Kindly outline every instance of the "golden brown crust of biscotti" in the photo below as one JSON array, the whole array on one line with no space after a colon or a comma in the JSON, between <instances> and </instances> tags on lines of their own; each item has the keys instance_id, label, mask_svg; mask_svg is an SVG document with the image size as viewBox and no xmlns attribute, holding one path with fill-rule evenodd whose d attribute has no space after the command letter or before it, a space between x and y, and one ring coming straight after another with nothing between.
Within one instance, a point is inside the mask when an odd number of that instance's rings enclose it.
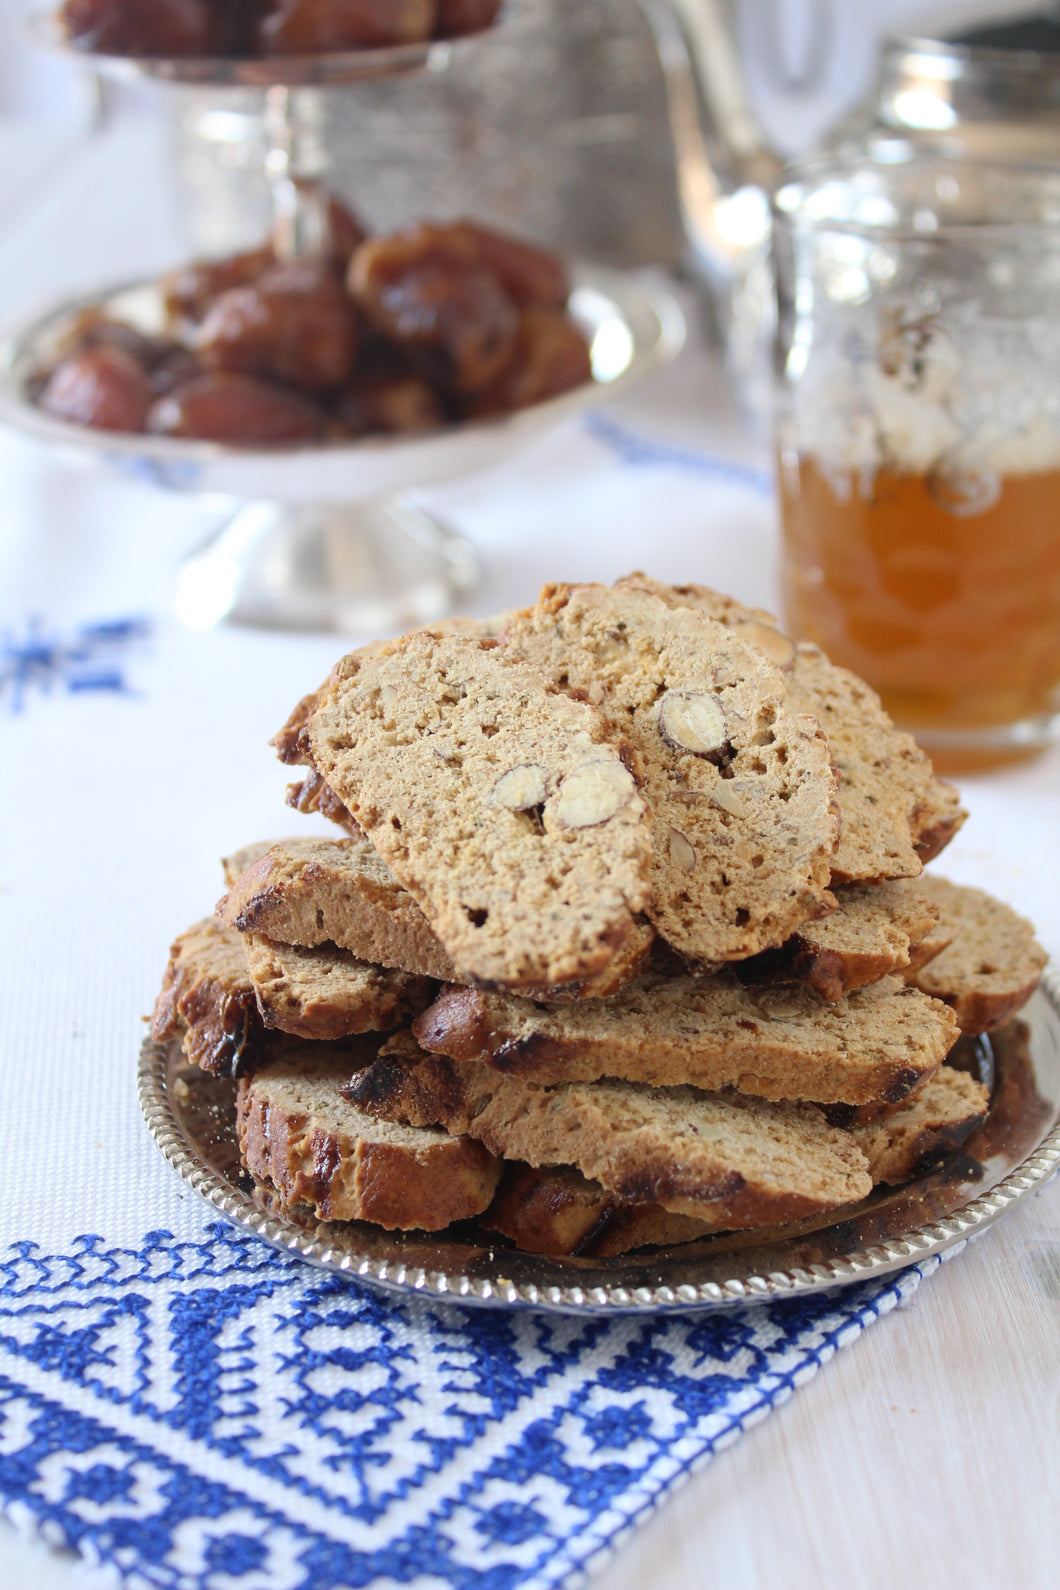
<instances>
[{"instance_id":1,"label":"golden brown crust of biscotti","mask_svg":"<svg viewBox=\"0 0 1060 1590\"><path fill-rule=\"evenodd\" d=\"M837 910L824 917L802 926L778 951L768 952L759 965L752 962L755 972L806 982L832 1004L856 988L908 967L938 922L938 909L913 880L897 879L875 884L849 884L836 887Z\"/></svg>"},{"instance_id":2,"label":"golden brown crust of biscotti","mask_svg":"<svg viewBox=\"0 0 1060 1590\"><path fill-rule=\"evenodd\" d=\"M896 1184L909 1180L927 1166L959 1148L984 1122L989 1105L988 1088L965 1072L943 1065L918 1093L899 1110L886 1118L850 1128L851 1134L866 1155L874 1183Z\"/></svg>"},{"instance_id":3,"label":"golden brown crust of biscotti","mask_svg":"<svg viewBox=\"0 0 1060 1590\"><path fill-rule=\"evenodd\" d=\"M332 1040L365 1032L391 1031L427 1007L438 986L430 979L366 962L331 944L310 948L280 944L260 934L241 934L247 968L264 1026L308 1039Z\"/></svg>"},{"instance_id":4,"label":"golden brown crust of biscotti","mask_svg":"<svg viewBox=\"0 0 1060 1590\"><path fill-rule=\"evenodd\" d=\"M314 765L352 813L386 863L418 903L463 976L508 987L566 985L603 973L642 929L638 918L650 895L651 823L630 770L594 708L552 692L534 671L498 649L494 642L424 633L403 637L370 659L353 654L343 661L300 735Z\"/></svg>"},{"instance_id":5,"label":"golden brown crust of biscotti","mask_svg":"<svg viewBox=\"0 0 1060 1590\"><path fill-rule=\"evenodd\" d=\"M550 1086L499 1074L474 1061L459 1065L428 1055L409 1062L407 1038L401 1035L385 1044L378 1061L352 1079L346 1093L361 1109L418 1124L432 1119L452 1131L473 1135L496 1155L537 1165L571 1164L628 1203L660 1203L664 1208L735 1228L788 1219L862 1198L872 1187L863 1159L847 1132L829 1126L813 1106L750 1099L732 1092L707 1094L688 1087L657 1089L623 1082L567 1083Z\"/></svg>"},{"instance_id":6,"label":"golden brown crust of biscotti","mask_svg":"<svg viewBox=\"0 0 1060 1590\"><path fill-rule=\"evenodd\" d=\"M304 814L319 814L333 822L348 834L358 837L362 835L360 828L348 810L326 783L314 770L309 770L304 778L288 787L284 799L288 806Z\"/></svg>"},{"instance_id":7,"label":"golden brown crust of biscotti","mask_svg":"<svg viewBox=\"0 0 1060 1590\"><path fill-rule=\"evenodd\" d=\"M700 612L665 602L650 592L593 585L546 585L535 608L514 616L502 636L505 649L531 662L556 689L587 696L632 744L645 770L645 794L654 816L653 898L647 912L661 935L691 963L701 967L747 956L783 941L797 926L834 904L827 890L831 857L838 838L837 782L827 745L814 718L788 711L782 674L760 650Z\"/></svg>"},{"instance_id":8,"label":"golden brown crust of biscotti","mask_svg":"<svg viewBox=\"0 0 1060 1590\"><path fill-rule=\"evenodd\" d=\"M274 846L285 844L284 840L268 840L249 843L222 858L222 869L226 887L231 888L243 874Z\"/></svg>"},{"instance_id":9,"label":"golden brown crust of biscotti","mask_svg":"<svg viewBox=\"0 0 1060 1590\"><path fill-rule=\"evenodd\" d=\"M233 1076L265 1053L267 1040L247 968L240 935L211 917L195 924L174 941L151 1023L152 1036L159 1043L180 1035L186 1058L213 1074Z\"/></svg>"},{"instance_id":10,"label":"golden brown crust of biscotti","mask_svg":"<svg viewBox=\"0 0 1060 1590\"><path fill-rule=\"evenodd\" d=\"M901 1100L938 1067L959 1034L949 1008L923 995L911 1000L911 988L895 976L867 986L829 1006L804 984L747 984L728 973L709 978L642 978L611 1000L550 1009L504 994L450 987L412 1024L423 1048L462 1061L479 1060L499 1071L548 1083L613 1077L660 1086L691 1085L712 1090L730 1086L748 1094L769 1099L808 1098L816 1102L861 1104L876 1099Z\"/></svg>"},{"instance_id":11,"label":"golden brown crust of biscotti","mask_svg":"<svg viewBox=\"0 0 1060 1590\"><path fill-rule=\"evenodd\" d=\"M332 943L364 961L403 970L443 982L460 982L460 975L418 905L387 868L370 843L363 836L338 840L311 838L282 841L264 849L237 878L217 907L221 919L245 933L260 933L280 943L313 947ZM615 993L645 968L655 935L647 922L638 922L603 973L560 987L530 988L527 995L558 1002L583 998L603 998Z\"/></svg>"},{"instance_id":12,"label":"golden brown crust of biscotti","mask_svg":"<svg viewBox=\"0 0 1060 1590\"><path fill-rule=\"evenodd\" d=\"M915 985L953 1008L961 1032L976 1034L996 1029L1021 1008L1036 988L1047 961L1045 952L1035 939L1032 923L981 889L956 885L942 878L926 875L922 884L940 910L943 922L956 931L949 945L913 974Z\"/></svg>"},{"instance_id":13,"label":"golden brown crust of biscotti","mask_svg":"<svg viewBox=\"0 0 1060 1590\"><path fill-rule=\"evenodd\" d=\"M932 901L939 913L936 924L921 941L910 949L910 962L904 973L907 981L915 982L915 973L925 966L951 944L959 934L961 925L956 916L944 913L936 901ZM917 883L924 883L927 879L920 879Z\"/></svg>"},{"instance_id":14,"label":"golden brown crust of biscotti","mask_svg":"<svg viewBox=\"0 0 1060 1590\"><path fill-rule=\"evenodd\" d=\"M488 1206L499 1178L500 1164L477 1142L428 1128L414 1128L380 1121L354 1108L339 1091L350 1070L339 1055L322 1057L317 1045L290 1046L284 1058L241 1080L237 1100L237 1128L243 1164L256 1177L271 1184L284 1204L310 1204L320 1220L369 1220L386 1228L436 1230L479 1213Z\"/></svg>"},{"instance_id":15,"label":"golden brown crust of biscotti","mask_svg":"<svg viewBox=\"0 0 1060 1590\"><path fill-rule=\"evenodd\" d=\"M966 819L956 789L935 776L930 761L909 735L896 728L872 690L852 673L835 665L815 645L796 645L777 628L773 616L701 585L666 586L639 573L618 581L618 587L651 591L662 599L701 610L758 645L783 669L789 688L788 705L792 710L811 713L820 720L840 773L841 838L831 864L835 883L913 877L942 850Z\"/></svg>"}]
</instances>

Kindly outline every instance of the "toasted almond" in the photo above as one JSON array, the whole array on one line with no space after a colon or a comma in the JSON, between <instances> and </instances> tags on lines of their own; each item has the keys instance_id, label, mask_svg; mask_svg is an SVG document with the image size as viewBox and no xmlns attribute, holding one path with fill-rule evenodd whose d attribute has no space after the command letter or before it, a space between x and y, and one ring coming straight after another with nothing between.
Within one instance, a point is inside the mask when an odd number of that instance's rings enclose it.
<instances>
[{"instance_id":1,"label":"toasted almond","mask_svg":"<svg viewBox=\"0 0 1060 1590\"><path fill-rule=\"evenodd\" d=\"M523 811L543 804L547 794L548 770L539 764L516 765L497 780L490 797L491 803L513 811Z\"/></svg>"},{"instance_id":2,"label":"toasted almond","mask_svg":"<svg viewBox=\"0 0 1060 1590\"><path fill-rule=\"evenodd\" d=\"M661 701L658 724L661 736L672 748L719 762L729 749L728 730L725 715L716 696L708 691L668 690Z\"/></svg>"},{"instance_id":3,"label":"toasted almond","mask_svg":"<svg viewBox=\"0 0 1060 1590\"><path fill-rule=\"evenodd\" d=\"M755 995L755 1005L768 1020L787 1021L804 1018L806 1014L806 1002L793 990L781 986L776 988L764 990Z\"/></svg>"},{"instance_id":4,"label":"toasted almond","mask_svg":"<svg viewBox=\"0 0 1060 1590\"><path fill-rule=\"evenodd\" d=\"M759 648L777 666L783 670L789 669L795 661L796 651L794 642L780 630L753 619L747 619L735 626L740 636Z\"/></svg>"},{"instance_id":5,"label":"toasted almond","mask_svg":"<svg viewBox=\"0 0 1060 1590\"><path fill-rule=\"evenodd\" d=\"M671 861L680 871L689 872L694 870L696 863L696 851L685 835L678 829L672 826L669 829L669 853Z\"/></svg>"},{"instance_id":6,"label":"toasted almond","mask_svg":"<svg viewBox=\"0 0 1060 1590\"><path fill-rule=\"evenodd\" d=\"M623 764L617 761L587 763L573 770L563 781L553 808L555 819L560 826L570 829L579 829L605 822L628 804L635 794L635 780Z\"/></svg>"},{"instance_id":7,"label":"toasted almond","mask_svg":"<svg viewBox=\"0 0 1060 1590\"><path fill-rule=\"evenodd\" d=\"M749 816L750 808L746 799L726 781L721 780L711 793L711 799L713 804L735 818L743 819Z\"/></svg>"}]
</instances>

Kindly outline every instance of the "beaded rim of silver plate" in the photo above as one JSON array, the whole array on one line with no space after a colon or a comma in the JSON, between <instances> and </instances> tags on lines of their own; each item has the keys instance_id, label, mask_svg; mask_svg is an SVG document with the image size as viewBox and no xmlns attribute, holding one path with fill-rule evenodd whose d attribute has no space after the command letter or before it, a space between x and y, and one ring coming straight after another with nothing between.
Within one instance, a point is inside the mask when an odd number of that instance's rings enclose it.
<instances>
[{"instance_id":1,"label":"beaded rim of silver plate","mask_svg":"<svg viewBox=\"0 0 1060 1590\"><path fill-rule=\"evenodd\" d=\"M145 1119L161 1151L185 1181L233 1223L275 1246L335 1272L392 1290L459 1304L605 1314L702 1310L805 1295L871 1279L938 1254L979 1233L1060 1169L1060 970L1050 965L1038 992L1008 1028L968 1047L983 1078L992 1084L991 1108L981 1129L955 1154L898 1189L880 1189L860 1204L797 1225L721 1235L667 1249L647 1250L612 1260L546 1257L520 1252L470 1223L439 1234L388 1232L361 1222L318 1222L312 1213L273 1208L239 1166L233 1114L234 1083L210 1077L184 1061L178 1044L143 1043L138 1088Z\"/></svg>"}]
</instances>

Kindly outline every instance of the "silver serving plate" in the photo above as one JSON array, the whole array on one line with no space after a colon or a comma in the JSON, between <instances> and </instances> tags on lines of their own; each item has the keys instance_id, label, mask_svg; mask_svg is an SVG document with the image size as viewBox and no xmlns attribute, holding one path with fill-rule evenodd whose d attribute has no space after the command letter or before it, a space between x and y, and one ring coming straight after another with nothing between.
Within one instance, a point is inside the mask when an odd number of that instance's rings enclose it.
<instances>
[{"instance_id":1,"label":"silver serving plate","mask_svg":"<svg viewBox=\"0 0 1060 1590\"><path fill-rule=\"evenodd\" d=\"M389 1232L362 1222L319 1223L311 1214L274 1208L241 1171L233 1124L234 1086L186 1064L177 1045L143 1044L138 1085L145 1118L159 1148L183 1178L234 1224L317 1265L381 1287L466 1304L605 1314L705 1310L814 1293L874 1278L937 1254L982 1231L1060 1169L1060 975L1050 967L1041 987L1017 1019L1001 1032L964 1049L993 1091L986 1123L957 1153L901 1188L879 1189L865 1201L824 1217L766 1231L725 1234L674 1248L649 1250L609 1261L545 1258L517 1251L470 1223L437 1235Z\"/></svg>"},{"instance_id":2,"label":"silver serving plate","mask_svg":"<svg viewBox=\"0 0 1060 1590\"><path fill-rule=\"evenodd\" d=\"M381 437L264 449L90 429L54 419L34 405L28 394L33 374L52 362L80 316L94 310L127 322L150 336L163 332L167 321L160 286L155 279L89 292L25 316L0 337L0 421L72 456L86 457L171 489L235 499L218 531L182 565L174 599L179 617L196 629L227 621L264 627L362 634L434 620L467 595L477 579L477 560L471 546L409 496L409 492L500 464L564 418L608 400L678 353L687 334L682 313L668 292L634 277L595 266L575 267L569 309L589 340L593 380L571 391L504 417L455 425L419 437Z\"/></svg>"}]
</instances>

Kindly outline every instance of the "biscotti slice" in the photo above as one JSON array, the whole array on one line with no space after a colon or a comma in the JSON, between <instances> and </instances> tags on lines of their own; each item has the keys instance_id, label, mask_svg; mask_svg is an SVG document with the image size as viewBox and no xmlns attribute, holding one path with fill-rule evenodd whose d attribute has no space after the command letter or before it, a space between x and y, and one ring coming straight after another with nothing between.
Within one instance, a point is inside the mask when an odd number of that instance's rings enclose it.
<instances>
[{"instance_id":1,"label":"biscotti slice","mask_svg":"<svg viewBox=\"0 0 1060 1590\"><path fill-rule=\"evenodd\" d=\"M625 1082L565 1083L550 1087L519 1077L503 1076L474 1061L460 1065L438 1056L412 1058L405 1034L385 1044L377 1061L352 1078L345 1091L358 1108L415 1124L440 1123L452 1132L472 1135L498 1156L535 1165L569 1164L629 1203L658 1203L667 1209L731 1227L786 1220L860 1199L872 1188L864 1159L848 1133L830 1126L812 1106L749 1099L734 1092L707 1094L688 1087L653 1089Z\"/></svg>"},{"instance_id":2,"label":"biscotti slice","mask_svg":"<svg viewBox=\"0 0 1060 1590\"><path fill-rule=\"evenodd\" d=\"M818 716L840 771L843 835L833 861L833 879L838 882L916 876L949 842L967 818L956 788L935 776L931 763L909 734L896 728L873 690L854 674L832 663L818 647L800 642L789 688L791 701Z\"/></svg>"},{"instance_id":3,"label":"biscotti slice","mask_svg":"<svg viewBox=\"0 0 1060 1590\"><path fill-rule=\"evenodd\" d=\"M708 978L644 976L611 1000L548 1008L501 992L448 988L412 1025L422 1048L461 1061L483 1061L495 1070L548 1083L613 1077L661 1086L688 1084L710 1090L731 1086L756 1097L860 1104L876 1099L901 1100L938 1067L959 1035L950 1009L893 976L861 988L829 1006L804 984L747 984L729 973Z\"/></svg>"},{"instance_id":4,"label":"biscotti slice","mask_svg":"<svg viewBox=\"0 0 1060 1590\"><path fill-rule=\"evenodd\" d=\"M395 1028L427 1003L436 985L429 980L359 962L335 948L308 951L275 944L259 936L243 936L213 918L198 923L175 940L152 1018L152 1036L159 1042L180 1035L185 1056L209 1073L236 1076L271 1053L268 1029L327 1041Z\"/></svg>"},{"instance_id":5,"label":"biscotti slice","mask_svg":"<svg viewBox=\"0 0 1060 1590\"><path fill-rule=\"evenodd\" d=\"M605 972L644 930L639 918L650 897L651 822L633 776L593 707L552 692L537 674L490 642L424 633L396 640L376 657L344 659L299 735L314 765L350 810L388 867L415 898L459 971L466 978L506 987L563 987Z\"/></svg>"},{"instance_id":6,"label":"biscotti slice","mask_svg":"<svg viewBox=\"0 0 1060 1590\"><path fill-rule=\"evenodd\" d=\"M333 945L305 948L277 943L261 934L242 934L247 969L264 1026L309 1039L330 1040L371 1031L386 1032L398 1027L428 1006L438 986L428 978L368 963Z\"/></svg>"},{"instance_id":7,"label":"biscotti slice","mask_svg":"<svg viewBox=\"0 0 1060 1590\"><path fill-rule=\"evenodd\" d=\"M867 1158L874 1183L898 1184L907 1181L930 1165L960 1147L984 1121L989 1105L988 1088L967 1073L944 1065L903 1108L883 1119L850 1128L851 1134Z\"/></svg>"},{"instance_id":8,"label":"biscotti slice","mask_svg":"<svg viewBox=\"0 0 1060 1590\"><path fill-rule=\"evenodd\" d=\"M903 878L876 884L849 884L836 887L837 909L826 917L804 925L779 949L750 964L755 972L808 982L825 999L833 1004L852 990L910 966L939 920L938 908L915 882Z\"/></svg>"},{"instance_id":9,"label":"biscotti slice","mask_svg":"<svg viewBox=\"0 0 1060 1590\"><path fill-rule=\"evenodd\" d=\"M306 814L319 814L334 822L348 833L357 837L361 832L359 825L339 797L316 770L310 768L305 778L287 788L286 805ZM281 761L297 765L305 762L304 752L299 745L299 733L322 699L332 676L322 686L301 698L281 730L271 741ZM430 632L484 639L497 636L511 615L503 612L483 619L458 616L436 620L429 625L417 626L407 633ZM357 649L356 656L367 657L378 655L389 644L381 639Z\"/></svg>"},{"instance_id":10,"label":"biscotti slice","mask_svg":"<svg viewBox=\"0 0 1060 1590\"><path fill-rule=\"evenodd\" d=\"M242 875L275 845L286 843L283 841L267 840L252 843L242 847L222 858L222 869L226 886L231 888Z\"/></svg>"},{"instance_id":11,"label":"biscotti slice","mask_svg":"<svg viewBox=\"0 0 1060 1590\"><path fill-rule=\"evenodd\" d=\"M840 772L841 838L831 866L834 882L912 877L949 842L966 818L955 788L935 776L930 761L908 734L896 728L874 692L854 674L833 664L815 645L795 644L776 627L776 620L764 610L746 607L721 593L700 585L667 586L638 573L617 582L617 588L647 591L677 605L695 608L734 630L759 647L785 672L789 709L819 718Z\"/></svg>"},{"instance_id":12,"label":"biscotti slice","mask_svg":"<svg viewBox=\"0 0 1060 1590\"><path fill-rule=\"evenodd\" d=\"M527 659L558 689L587 694L631 743L645 770L645 794L654 817L653 895L648 913L662 937L692 964L700 968L753 954L784 941L799 924L833 906L827 886L838 830L836 779L827 745L814 719L787 711L783 678L762 652L701 613L668 604L648 592L589 586L546 586L536 607L514 617L503 635L505 649Z\"/></svg>"},{"instance_id":13,"label":"biscotti slice","mask_svg":"<svg viewBox=\"0 0 1060 1590\"><path fill-rule=\"evenodd\" d=\"M442 981L456 980L456 969L413 897L401 885L364 836L339 839L304 838L275 843L242 872L216 909L223 920L243 934L262 934L278 942L311 948L332 942L360 959Z\"/></svg>"},{"instance_id":14,"label":"biscotti slice","mask_svg":"<svg viewBox=\"0 0 1060 1590\"><path fill-rule=\"evenodd\" d=\"M949 945L913 974L915 985L953 1008L961 1032L973 1035L998 1028L1024 1004L1036 988L1048 958L1035 939L1033 925L1009 907L980 889L956 885L942 878L926 875L922 885L940 910L943 922L959 929Z\"/></svg>"},{"instance_id":15,"label":"biscotti slice","mask_svg":"<svg viewBox=\"0 0 1060 1590\"><path fill-rule=\"evenodd\" d=\"M362 960L445 982L460 982L461 976L411 895L400 885L364 836L340 840L308 838L275 843L242 872L216 908L224 921L246 934L260 933L277 942L308 947L333 944ZM555 1000L612 995L642 970L649 956L654 935L648 923L640 923L603 973L566 987L532 990L539 997Z\"/></svg>"},{"instance_id":16,"label":"biscotti slice","mask_svg":"<svg viewBox=\"0 0 1060 1590\"><path fill-rule=\"evenodd\" d=\"M247 969L241 935L211 917L193 925L171 944L169 959L151 1021L152 1036L160 1043L179 1035L186 1058L212 1074L234 1076L267 1052L267 1038Z\"/></svg>"},{"instance_id":17,"label":"biscotti slice","mask_svg":"<svg viewBox=\"0 0 1060 1590\"><path fill-rule=\"evenodd\" d=\"M714 1224L653 1205L628 1204L570 1166L536 1168L520 1163L507 1164L495 1197L479 1224L507 1237L521 1250L552 1256L610 1258L647 1246L669 1246L693 1241L718 1229Z\"/></svg>"},{"instance_id":18,"label":"biscotti slice","mask_svg":"<svg viewBox=\"0 0 1060 1590\"><path fill-rule=\"evenodd\" d=\"M628 1204L570 1166L539 1168L517 1163L506 1165L496 1196L480 1223L508 1237L519 1249L553 1255L610 1258L647 1246L672 1246L714 1235L716 1223L672 1213L658 1205ZM915 1099L906 1102L887 1120L851 1131L866 1157L873 1184L896 1184L909 1180L960 1147L984 1121L989 1101L987 1089L967 1074L943 1065Z\"/></svg>"},{"instance_id":19,"label":"biscotti slice","mask_svg":"<svg viewBox=\"0 0 1060 1590\"><path fill-rule=\"evenodd\" d=\"M242 1162L253 1176L272 1185L284 1205L309 1204L322 1220L367 1220L390 1229L436 1230L482 1212L492 1200L501 1166L477 1141L452 1136L436 1128L413 1127L381 1121L355 1108L339 1091L350 1070L340 1056L321 1056L317 1044L290 1047L284 1057L240 1081L237 1102L237 1128Z\"/></svg>"}]
</instances>

